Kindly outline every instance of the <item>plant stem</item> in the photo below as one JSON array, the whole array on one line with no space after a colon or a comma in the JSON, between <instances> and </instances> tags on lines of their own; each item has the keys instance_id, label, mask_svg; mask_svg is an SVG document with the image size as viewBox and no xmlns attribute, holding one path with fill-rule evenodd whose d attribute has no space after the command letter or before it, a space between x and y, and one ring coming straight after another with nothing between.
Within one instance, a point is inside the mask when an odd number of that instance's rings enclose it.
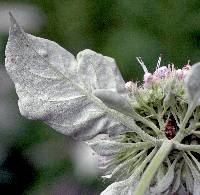
<instances>
[{"instance_id":1,"label":"plant stem","mask_svg":"<svg viewBox=\"0 0 200 195\"><path fill-rule=\"evenodd\" d=\"M152 122L143 117L133 110L132 112L133 116L132 116L134 119L139 121L151 128L154 132L158 135L162 134L162 130L161 132L160 129Z\"/></svg>"},{"instance_id":2,"label":"plant stem","mask_svg":"<svg viewBox=\"0 0 200 195\"><path fill-rule=\"evenodd\" d=\"M189 103L188 109L184 118L180 127L180 131L185 131L185 127L189 120L193 112L196 107L196 103L195 105L192 101L190 105Z\"/></svg>"},{"instance_id":3,"label":"plant stem","mask_svg":"<svg viewBox=\"0 0 200 195\"><path fill-rule=\"evenodd\" d=\"M165 140L156 154L148 166L143 175L135 191L134 190L134 195L144 195L148 187L149 187L152 180L156 172L161 164L165 159L171 150L172 150L173 146L173 142L169 140Z\"/></svg>"},{"instance_id":4,"label":"plant stem","mask_svg":"<svg viewBox=\"0 0 200 195\"><path fill-rule=\"evenodd\" d=\"M178 143L174 142L174 148L179 150L187 152L185 151L192 151L200 154L200 145L196 145L192 144L191 145L181 144L177 142Z\"/></svg>"},{"instance_id":5,"label":"plant stem","mask_svg":"<svg viewBox=\"0 0 200 195\"><path fill-rule=\"evenodd\" d=\"M181 142L183 138L189 134L192 130L193 129L187 129L185 128L192 114L196 107L196 104L193 102L191 102L188 107L187 111L183 120L180 125L180 128L177 134L173 139L174 141Z\"/></svg>"}]
</instances>

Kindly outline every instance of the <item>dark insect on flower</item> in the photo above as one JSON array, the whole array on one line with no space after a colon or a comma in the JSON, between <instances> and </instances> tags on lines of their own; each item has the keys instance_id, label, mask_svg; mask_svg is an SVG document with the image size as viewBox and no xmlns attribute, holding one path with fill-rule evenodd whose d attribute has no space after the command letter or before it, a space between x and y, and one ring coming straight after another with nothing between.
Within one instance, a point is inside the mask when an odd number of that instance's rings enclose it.
<instances>
[{"instance_id":1,"label":"dark insect on flower","mask_svg":"<svg viewBox=\"0 0 200 195\"><path fill-rule=\"evenodd\" d=\"M168 139L173 139L175 136L177 126L176 123L175 119L173 117L169 117L171 118L167 119L165 126L165 134Z\"/></svg>"}]
</instances>

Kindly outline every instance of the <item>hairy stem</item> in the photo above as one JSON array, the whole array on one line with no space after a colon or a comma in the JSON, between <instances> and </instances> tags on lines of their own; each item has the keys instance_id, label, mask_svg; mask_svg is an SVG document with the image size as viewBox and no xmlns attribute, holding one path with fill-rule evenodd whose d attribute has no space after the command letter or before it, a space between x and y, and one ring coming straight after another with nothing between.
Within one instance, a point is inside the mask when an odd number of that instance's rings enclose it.
<instances>
[{"instance_id":1,"label":"hairy stem","mask_svg":"<svg viewBox=\"0 0 200 195\"><path fill-rule=\"evenodd\" d=\"M181 142L183 138L189 134L192 130L189 128L190 129L186 129L186 126L192 114L196 107L196 104L192 102L190 103L192 104L189 104L187 111L183 120L180 124L180 129L176 136L173 139L174 141Z\"/></svg>"},{"instance_id":2,"label":"hairy stem","mask_svg":"<svg viewBox=\"0 0 200 195\"><path fill-rule=\"evenodd\" d=\"M179 150L187 152L185 151L191 151L196 152L200 154L200 145L196 145L192 144L191 145L181 144L177 142L178 143L174 142L174 148Z\"/></svg>"},{"instance_id":3,"label":"hairy stem","mask_svg":"<svg viewBox=\"0 0 200 195\"><path fill-rule=\"evenodd\" d=\"M186 124L188 123L189 119L191 116L193 112L196 107L196 104L192 103L190 105L189 103L188 109L184 118L181 125L180 131L185 131Z\"/></svg>"},{"instance_id":4,"label":"hairy stem","mask_svg":"<svg viewBox=\"0 0 200 195\"><path fill-rule=\"evenodd\" d=\"M133 111L133 117L134 119L139 121L151 128L157 135L163 134L162 133L158 127L152 122L141 116L137 113L138 112Z\"/></svg>"},{"instance_id":5,"label":"hairy stem","mask_svg":"<svg viewBox=\"0 0 200 195\"><path fill-rule=\"evenodd\" d=\"M171 150L172 150L173 146L173 142L169 140L165 140L167 141L164 141L160 148L148 166L143 175L134 193L134 195L144 195L146 191L150 185L151 182L156 172L161 164L165 159Z\"/></svg>"}]
</instances>

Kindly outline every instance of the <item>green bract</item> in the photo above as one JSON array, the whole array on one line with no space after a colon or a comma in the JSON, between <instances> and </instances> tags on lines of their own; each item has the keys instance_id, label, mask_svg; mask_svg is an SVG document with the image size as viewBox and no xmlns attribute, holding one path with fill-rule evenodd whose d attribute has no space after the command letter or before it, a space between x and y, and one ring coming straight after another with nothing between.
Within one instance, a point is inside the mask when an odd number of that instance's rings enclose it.
<instances>
[{"instance_id":1,"label":"green bract","mask_svg":"<svg viewBox=\"0 0 200 195\"><path fill-rule=\"evenodd\" d=\"M11 27L6 50L6 68L15 85L19 99L18 103L21 114L30 119L37 119L42 120L58 131L88 143L99 156L99 166L104 172L103 178L112 178L113 182L101 195L121 195L128 194L132 195L153 194L177 194L182 195L190 193L198 195L200 190L200 159L198 155L200 151L199 141L200 133L199 129L200 111L199 105L200 85L199 81L200 71L199 63L191 68L188 64L181 69L176 70L173 65L160 67L161 59L160 57L154 74L149 73L141 58L137 58L145 72L143 85L138 85L132 82L125 83L113 59L89 50L80 51L76 58L57 44L51 41L33 36L24 32L11 15Z\"/></svg>"}]
</instances>

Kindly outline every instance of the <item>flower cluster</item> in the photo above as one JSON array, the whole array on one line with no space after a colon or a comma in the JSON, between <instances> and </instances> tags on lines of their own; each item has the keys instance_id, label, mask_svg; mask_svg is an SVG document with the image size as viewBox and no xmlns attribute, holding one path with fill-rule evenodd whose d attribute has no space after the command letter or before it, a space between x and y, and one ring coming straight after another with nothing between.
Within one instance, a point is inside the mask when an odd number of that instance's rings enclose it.
<instances>
[{"instance_id":1,"label":"flower cluster","mask_svg":"<svg viewBox=\"0 0 200 195\"><path fill-rule=\"evenodd\" d=\"M147 68L146 67L140 57L137 57L138 62L139 62L143 69L145 74L144 75L144 86L148 86L153 84L157 82L157 83L161 81L160 80L170 76L171 74L175 75L174 74L181 80L183 80L186 75L188 71L189 69L190 71L191 66L189 64L189 60L188 63L185 65L184 65L182 69L175 69L174 64L169 64L166 66L160 66L161 64L161 57L159 57L156 68L155 72L153 74L148 72Z\"/></svg>"},{"instance_id":2,"label":"flower cluster","mask_svg":"<svg viewBox=\"0 0 200 195\"><path fill-rule=\"evenodd\" d=\"M182 123L187 112L189 101L184 88L184 80L191 68L189 62L180 69L176 69L173 63L166 66L161 66L161 56L157 64L155 72L153 73L148 72L147 68L141 58L137 58L144 71L144 82L140 85L131 81L127 82L125 86L129 94L131 105L135 113L131 116L135 119L138 128L140 128L149 135L159 140L175 140L179 137L179 133ZM100 169L104 170L104 174L103 178L112 179L116 181L103 192L105 195L110 193L117 194L116 189L125 194L133 194L139 182L142 178L142 173L150 160L156 153L157 149L152 142L146 142L134 132L127 132L112 138L108 137L98 138L98 142L89 142L90 146L99 154L99 165ZM198 194L198 189L195 182L196 176L192 176L192 171L189 167L199 166L198 157L195 150L188 151L188 153L181 152L176 149L181 145L177 145L168 155L159 166L154 177L150 182L150 187L146 190L145 194L180 194L180 195L189 193ZM186 144L188 148L193 144L200 144L199 136L198 121L200 120L199 107L197 107L191 118L187 119L186 129L194 129L192 135L188 133L186 137L181 140L181 144ZM199 175L200 171L195 169ZM138 194L143 193L136 190Z\"/></svg>"}]
</instances>

